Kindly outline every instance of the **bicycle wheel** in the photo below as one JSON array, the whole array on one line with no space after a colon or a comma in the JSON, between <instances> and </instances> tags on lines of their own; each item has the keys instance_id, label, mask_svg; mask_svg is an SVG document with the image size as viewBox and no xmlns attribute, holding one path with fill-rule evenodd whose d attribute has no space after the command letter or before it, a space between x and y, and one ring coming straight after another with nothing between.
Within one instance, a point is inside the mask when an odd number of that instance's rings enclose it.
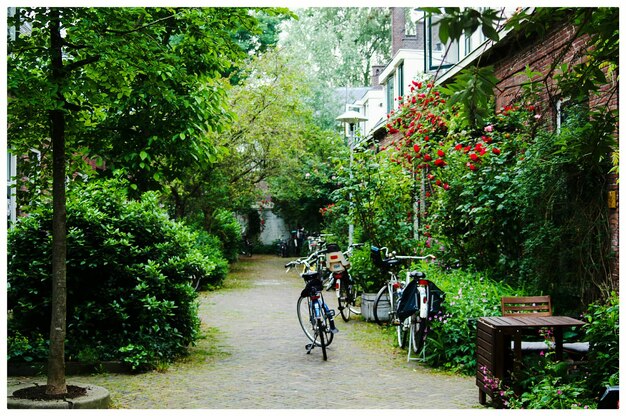
<instances>
[{"instance_id":1,"label":"bicycle wheel","mask_svg":"<svg viewBox=\"0 0 626 416\"><path fill-rule=\"evenodd\" d=\"M337 294L338 298L338 308L344 321L347 322L350 318L351 309L349 304L350 300L349 286L347 280L346 282L343 278L338 280L339 289Z\"/></svg>"},{"instance_id":2,"label":"bicycle wheel","mask_svg":"<svg viewBox=\"0 0 626 416\"><path fill-rule=\"evenodd\" d=\"M322 318L318 318L317 321L317 330L319 339L319 343L322 349L323 356L323 360L326 361L327 359L326 343L325 341L326 333L326 329L325 331L326 326Z\"/></svg>"},{"instance_id":3,"label":"bicycle wheel","mask_svg":"<svg viewBox=\"0 0 626 416\"><path fill-rule=\"evenodd\" d=\"M387 321L391 321L393 314L394 310L392 307L392 303L389 298L388 287L386 285L380 289L377 295L373 305L373 314L375 322L379 325L383 325L383 323Z\"/></svg>"},{"instance_id":4,"label":"bicycle wheel","mask_svg":"<svg viewBox=\"0 0 626 416\"><path fill-rule=\"evenodd\" d=\"M348 284L348 306L351 312L360 316L361 312L361 298L357 291L355 284Z\"/></svg>"},{"instance_id":5,"label":"bicycle wheel","mask_svg":"<svg viewBox=\"0 0 626 416\"><path fill-rule=\"evenodd\" d=\"M325 340L325 345L328 346L331 344L334 338L334 334L335 333L331 332L330 325L330 317L327 313L325 309L326 308L321 307L324 324L323 328L324 332Z\"/></svg>"},{"instance_id":6,"label":"bicycle wheel","mask_svg":"<svg viewBox=\"0 0 626 416\"><path fill-rule=\"evenodd\" d=\"M411 324L410 322L411 340L411 346L413 353L419 353L423 349L426 336L427 320L415 315L410 316Z\"/></svg>"},{"instance_id":7,"label":"bicycle wheel","mask_svg":"<svg viewBox=\"0 0 626 416\"><path fill-rule=\"evenodd\" d=\"M300 324L307 338L317 346L321 346L319 339L320 338L315 336L318 329L318 324L312 311L311 301L309 297L300 297L297 303L297 313ZM323 307L321 308L324 321L326 325L324 329L326 335L325 340L326 345L330 345L335 335L330 330L329 319Z\"/></svg>"},{"instance_id":8,"label":"bicycle wheel","mask_svg":"<svg viewBox=\"0 0 626 416\"><path fill-rule=\"evenodd\" d=\"M297 311L298 319L303 330L308 339L313 342L319 346L315 338L316 323L311 312L311 302L309 297L300 297L297 303Z\"/></svg>"},{"instance_id":9,"label":"bicycle wheel","mask_svg":"<svg viewBox=\"0 0 626 416\"><path fill-rule=\"evenodd\" d=\"M397 334L398 346L401 348L407 347L408 343L410 325L410 321L409 318L406 318L401 324L396 326L397 330Z\"/></svg>"}]
</instances>

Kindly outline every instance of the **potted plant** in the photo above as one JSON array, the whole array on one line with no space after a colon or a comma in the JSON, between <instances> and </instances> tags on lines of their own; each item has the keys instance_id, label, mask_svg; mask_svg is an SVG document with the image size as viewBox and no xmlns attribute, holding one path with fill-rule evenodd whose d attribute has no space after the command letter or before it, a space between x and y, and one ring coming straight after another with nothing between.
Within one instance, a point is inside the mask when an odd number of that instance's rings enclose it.
<instances>
[{"instance_id":1,"label":"potted plant","mask_svg":"<svg viewBox=\"0 0 626 416\"><path fill-rule=\"evenodd\" d=\"M366 321L370 321L374 320L373 313L373 305L377 294L380 289L385 283L387 278L383 272L372 263L369 250L357 250L350 258L351 265L350 274L362 291L362 296L361 307L362 315Z\"/></svg>"}]
</instances>

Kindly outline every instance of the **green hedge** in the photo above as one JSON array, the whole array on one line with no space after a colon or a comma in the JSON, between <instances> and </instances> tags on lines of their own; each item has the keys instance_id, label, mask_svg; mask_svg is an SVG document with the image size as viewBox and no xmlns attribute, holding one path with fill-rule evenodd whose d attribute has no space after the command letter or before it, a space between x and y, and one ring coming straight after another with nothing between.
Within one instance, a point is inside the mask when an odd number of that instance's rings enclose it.
<instances>
[{"instance_id":1,"label":"green hedge","mask_svg":"<svg viewBox=\"0 0 626 416\"><path fill-rule=\"evenodd\" d=\"M147 369L185 354L187 348L197 337L199 324L195 291L190 284L193 277L200 277L208 286L220 285L227 271L227 263L222 257L215 238L198 234L182 224L171 221L159 205L156 193L146 193L140 201L131 201L126 198L123 184L113 181L87 183L68 192L67 213L67 326L66 359L122 360L135 369ZM8 234L8 311L9 360L24 361L44 359L41 339L48 339L50 320L51 263L51 209L44 205L22 220Z\"/></svg>"}]
</instances>

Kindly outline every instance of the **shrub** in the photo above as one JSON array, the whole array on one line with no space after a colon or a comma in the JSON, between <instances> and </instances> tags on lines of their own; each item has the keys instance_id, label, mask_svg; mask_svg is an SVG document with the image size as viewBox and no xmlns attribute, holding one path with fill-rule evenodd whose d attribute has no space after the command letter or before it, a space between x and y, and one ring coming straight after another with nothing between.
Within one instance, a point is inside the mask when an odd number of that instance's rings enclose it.
<instances>
[{"instance_id":1,"label":"shrub","mask_svg":"<svg viewBox=\"0 0 626 416\"><path fill-rule=\"evenodd\" d=\"M434 264L423 263L415 269L426 271L427 278L433 282L447 294L441 313L432 319L429 324L426 348L426 362L433 367L441 367L467 374L473 374L476 370L476 319L485 316L501 316L500 305L500 297L522 295L521 291L515 291L508 285L494 281L485 274L460 270L445 270Z\"/></svg>"},{"instance_id":2,"label":"shrub","mask_svg":"<svg viewBox=\"0 0 626 416\"><path fill-rule=\"evenodd\" d=\"M242 246L242 229L241 225L237 220L232 212L222 209L217 209L213 215L213 220L210 231L211 234L216 235L221 243L222 251L225 258L231 263L237 260L240 249Z\"/></svg>"},{"instance_id":3,"label":"shrub","mask_svg":"<svg viewBox=\"0 0 626 416\"><path fill-rule=\"evenodd\" d=\"M619 385L619 298L614 291L610 298L603 303L599 302L590 305L583 319L587 322L584 327L585 339L590 342L589 360L591 364L588 369L587 385L592 393L596 394L603 391L605 387Z\"/></svg>"},{"instance_id":4,"label":"shrub","mask_svg":"<svg viewBox=\"0 0 626 416\"><path fill-rule=\"evenodd\" d=\"M350 274L364 292L369 293L376 293L385 283L388 278L388 276L373 264L370 258L370 250L369 245L366 244L363 248L355 250L349 260L351 264L350 270Z\"/></svg>"},{"instance_id":5,"label":"shrub","mask_svg":"<svg viewBox=\"0 0 626 416\"><path fill-rule=\"evenodd\" d=\"M193 275L199 276L211 285L219 284L224 275L224 261L216 250L215 241L208 238L202 244L198 244L199 235L183 225L169 220L164 210L159 207L156 193L145 194L140 201L128 201L120 183L114 181L87 183L69 191L67 207L67 326L66 359L73 360L89 351L89 356L105 360L122 360L136 369L150 368L160 362L167 362L186 353L186 347L196 339L198 326L196 294L190 284ZM41 351L39 339L48 339L50 316L51 256L51 209L45 206L37 209L28 217L21 220L8 234L8 308L10 312L8 323L9 338L26 337L31 346L29 350L21 343L10 343L9 359L46 359L40 356L34 357L32 351Z\"/></svg>"}]
</instances>

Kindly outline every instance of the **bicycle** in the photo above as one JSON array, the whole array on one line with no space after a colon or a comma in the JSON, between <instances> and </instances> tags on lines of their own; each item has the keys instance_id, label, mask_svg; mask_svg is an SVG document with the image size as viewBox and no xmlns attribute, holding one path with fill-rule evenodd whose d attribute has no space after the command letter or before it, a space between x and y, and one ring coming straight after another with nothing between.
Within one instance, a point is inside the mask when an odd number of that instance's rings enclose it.
<instances>
[{"instance_id":1,"label":"bicycle","mask_svg":"<svg viewBox=\"0 0 626 416\"><path fill-rule=\"evenodd\" d=\"M407 274L407 283L398 302L397 317L404 325L408 325L410 338L409 339L409 351L407 360L411 360L411 352L417 354L424 351L428 330L428 325L431 318L441 310L441 305L445 298L445 293L441 290L431 281L426 278L426 273L419 271L409 271Z\"/></svg>"},{"instance_id":2,"label":"bicycle","mask_svg":"<svg viewBox=\"0 0 626 416\"><path fill-rule=\"evenodd\" d=\"M333 327L332 319L335 315L334 310L330 309L324 301L322 291L322 282L318 271L312 269L319 257L319 253L313 253L309 257L295 260L286 264L287 272L299 265L303 265L303 271L300 275L306 284L297 302L297 314L300 325L307 337L312 342L304 347L309 355L315 347L321 347L324 361L327 361L327 347L333 342L335 331Z\"/></svg>"},{"instance_id":3,"label":"bicycle","mask_svg":"<svg viewBox=\"0 0 626 416\"><path fill-rule=\"evenodd\" d=\"M382 325L384 321L388 321L397 328L397 336L398 344L402 349L410 343L416 353L422 348L425 331L425 323L423 319L413 314L401 319L398 315L398 309L400 305L400 300L406 287L414 279L410 276L417 276L410 273L423 273L421 272L408 272L406 281L399 280L396 269L402 262L402 260L424 260L429 258L434 259L435 257L431 255L423 256L399 256L394 253L389 254L387 247L378 248L372 245L370 254L374 265L389 273L390 277L383 287L377 293L373 306L373 313L374 319L377 324ZM384 250L385 258L381 257Z\"/></svg>"},{"instance_id":4,"label":"bicycle","mask_svg":"<svg viewBox=\"0 0 626 416\"><path fill-rule=\"evenodd\" d=\"M357 292L356 285L349 272L350 265L349 258L352 253L353 249L363 246L363 244L351 244L345 252L341 252L338 245L334 244L328 244L326 251L326 268L330 270L329 283L330 287L334 286L338 304L338 309L344 321L347 322L350 318L351 313L361 315L361 310Z\"/></svg>"}]
</instances>

